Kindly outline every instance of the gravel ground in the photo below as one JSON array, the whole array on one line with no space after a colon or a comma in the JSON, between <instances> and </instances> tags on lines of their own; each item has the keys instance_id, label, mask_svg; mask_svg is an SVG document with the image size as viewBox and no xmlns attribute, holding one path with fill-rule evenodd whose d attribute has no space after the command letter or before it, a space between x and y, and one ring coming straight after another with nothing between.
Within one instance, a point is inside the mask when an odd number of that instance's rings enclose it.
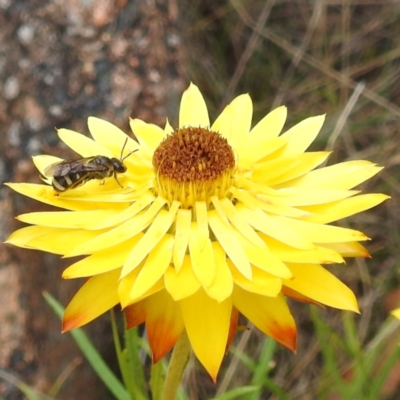
<instances>
[{"instance_id":1,"label":"gravel ground","mask_svg":"<svg viewBox=\"0 0 400 400\"><path fill-rule=\"evenodd\" d=\"M54 127L66 127L87 133L86 120L91 114L106 119L128 131L128 117L132 116L163 125L167 114L174 123L178 102L186 84L182 67L184 63L181 42L179 11L176 1L91 0L51 1L0 0L0 139L0 181L39 182L37 173L31 162L31 156L44 153L68 157L72 156L58 140ZM74 367L58 395L57 399L105 399L110 398L81 356L69 335L61 335L59 322L43 301L41 293L45 289L66 304L76 289L76 282L62 282L60 278L63 264L57 257L0 245L0 368L46 393L58 377L70 367ZM0 189L0 232L2 241L15 229L20 226L12 217L25 212L44 210L44 206L14 194L3 185ZM90 325L89 332L107 355L113 353L108 322L104 319ZM11 382L0 375L0 395L9 400L24 398Z\"/></svg>"}]
</instances>

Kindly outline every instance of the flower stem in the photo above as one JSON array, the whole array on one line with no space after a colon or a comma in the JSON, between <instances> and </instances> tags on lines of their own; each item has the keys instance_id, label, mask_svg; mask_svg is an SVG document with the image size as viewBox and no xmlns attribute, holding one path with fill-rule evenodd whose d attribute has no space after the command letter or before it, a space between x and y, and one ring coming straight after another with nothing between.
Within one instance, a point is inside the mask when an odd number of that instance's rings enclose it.
<instances>
[{"instance_id":1,"label":"flower stem","mask_svg":"<svg viewBox=\"0 0 400 400\"><path fill-rule=\"evenodd\" d=\"M186 332L183 332L174 347L170 361L164 384L162 400L176 400L176 397L183 373L186 367L187 363L189 359L191 349L189 340Z\"/></svg>"}]
</instances>

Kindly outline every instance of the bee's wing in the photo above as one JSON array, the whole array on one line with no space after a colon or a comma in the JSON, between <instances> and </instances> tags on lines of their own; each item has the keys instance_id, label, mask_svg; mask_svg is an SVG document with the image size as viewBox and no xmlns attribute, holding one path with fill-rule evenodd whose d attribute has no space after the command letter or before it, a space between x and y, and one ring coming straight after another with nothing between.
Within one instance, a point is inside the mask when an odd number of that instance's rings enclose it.
<instances>
[{"instance_id":1,"label":"bee's wing","mask_svg":"<svg viewBox=\"0 0 400 400\"><path fill-rule=\"evenodd\" d=\"M57 162L50 165L44 169L44 174L49 177L54 176L64 176L68 174L71 170L71 163L66 161L60 161L62 162Z\"/></svg>"},{"instance_id":2,"label":"bee's wing","mask_svg":"<svg viewBox=\"0 0 400 400\"><path fill-rule=\"evenodd\" d=\"M63 161L52 164L47 167L44 171L46 176L56 176L60 177L65 176L72 173L83 172L98 171L99 167L94 164L89 163L96 157L88 157L80 159L71 161Z\"/></svg>"}]
</instances>

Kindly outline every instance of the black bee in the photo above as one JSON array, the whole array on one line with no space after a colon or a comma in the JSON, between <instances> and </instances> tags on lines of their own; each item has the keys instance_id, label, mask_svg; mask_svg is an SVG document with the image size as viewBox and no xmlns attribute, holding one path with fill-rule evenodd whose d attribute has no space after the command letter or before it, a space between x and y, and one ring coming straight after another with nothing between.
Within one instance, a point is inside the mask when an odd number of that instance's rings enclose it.
<instances>
[{"instance_id":1,"label":"black bee","mask_svg":"<svg viewBox=\"0 0 400 400\"><path fill-rule=\"evenodd\" d=\"M121 155L119 160L115 158L109 158L105 156L93 156L70 161L63 161L52 164L44 170L45 175L52 178L52 186L56 192L64 192L68 190L73 189L82 185L88 181L94 179L103 180L106 178L113 176L121 188L122 186L117 178L117 174L125 173L127 169L123 162L128 157L137 150L133 150L126 156L122 158L123 151L127 142L127 139L121 151Z\"/></svg>"}]
</instances>

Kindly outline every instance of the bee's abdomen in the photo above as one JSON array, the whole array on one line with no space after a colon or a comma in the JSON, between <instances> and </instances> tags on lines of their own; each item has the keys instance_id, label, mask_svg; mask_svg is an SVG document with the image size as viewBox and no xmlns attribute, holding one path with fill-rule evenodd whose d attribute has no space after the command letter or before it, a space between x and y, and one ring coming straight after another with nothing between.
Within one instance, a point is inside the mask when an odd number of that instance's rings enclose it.
<instances>
[{"instance_id":1,"label":"bee's abdomen","mask_svg":"<svg viewBox=\"0 0 400 400\"><path fill-rule=\"evenodd\" d=\"M86 180L82 174L78 173L70 173L70 174L63 176L54 176L52 181L52 185L54 189L58 192L63 192L69 189L71 189L81 185L86 182Z\"/></svg>"}]
</instances>

